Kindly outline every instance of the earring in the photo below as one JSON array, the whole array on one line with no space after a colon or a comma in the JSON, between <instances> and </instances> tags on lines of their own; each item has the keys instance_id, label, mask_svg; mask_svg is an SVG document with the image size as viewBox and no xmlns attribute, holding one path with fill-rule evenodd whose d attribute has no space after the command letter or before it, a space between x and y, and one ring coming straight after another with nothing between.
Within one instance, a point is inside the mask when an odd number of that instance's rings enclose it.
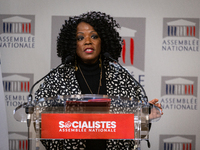
<instances>
[{"instance_id":1,"label":"earring","mask_svg":"<svg viewBox=\"0 0 200 150\"><path fill-rule=\"evenodd\" d=\"M75 71L79 70L78 69L77 64L77 60L75 55Z\"/></svg>"},{"instance_id":2,"label":"earring","mask_svg":"<svg viewBox=\"0 0 200 150\"><path fill-rule=\"evenodd\" d=\"M99 60L100 64L99 62L99 68L103 67L102 66L102 61L101 56L100 54Z\"/></svg>"}]
</instances>

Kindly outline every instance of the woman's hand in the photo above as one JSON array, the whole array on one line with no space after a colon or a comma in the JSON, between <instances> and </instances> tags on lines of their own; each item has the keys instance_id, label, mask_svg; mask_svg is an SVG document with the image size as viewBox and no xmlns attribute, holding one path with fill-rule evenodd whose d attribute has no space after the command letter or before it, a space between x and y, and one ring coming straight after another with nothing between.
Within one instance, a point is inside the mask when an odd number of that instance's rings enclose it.
<instances>
[{"instance_id":1,"label":"woman's hand","mask_svg":"<svg viewBox=\"0 0 200 150\"><path fill-rule=\"evenodd\" d=\"M156 103L160 100L156 99L152 99L154 100L149 101L149 103L154 105L160 109L161 111L161 115L163 115L163 112L162 107L160 103Z\"/></svg>"}]
</instances>

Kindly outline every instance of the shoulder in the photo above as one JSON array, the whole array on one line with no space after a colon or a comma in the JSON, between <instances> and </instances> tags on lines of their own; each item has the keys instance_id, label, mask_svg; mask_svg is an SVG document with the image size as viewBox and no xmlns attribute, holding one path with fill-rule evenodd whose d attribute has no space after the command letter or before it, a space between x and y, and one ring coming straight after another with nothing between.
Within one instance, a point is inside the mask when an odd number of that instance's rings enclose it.
<instances>
[{"instance_id":1,"label":"shoulder","mask_svg":"<svg viewBox=\"0 0 200 150\"><path fill-rule=\"evenodd\" d=\"M110 62L109 63L106 67L106 69L108 73L110 76L118 77L121 78L119 79L124 78L124 80L131 80L131 76L130 78L131 75L128 70L124 67L116 63Z\"/></svg>"},{"instance_id":2,"label":"shoulder","mask_svg":"<svg viewBox=\"0 0 200 150\"><path fill-rule=\"evenodd\" d=\"M35 92L36 98L47 97L52 97L58 95L63 86L64 87L65 86L67 85L64 85L68 83L66 82L70 82L66 80L71 80L74 76L74 71L73 67L69 66L66 67L62 67L51 70L47 76L45 77L44 81L40 86L38 90L37 89L36 94Z\"/></svg>"},{"instance_id":3,"label":"shoulder","mask_svg":"<svg viewBox=\"0 0 200 150\"><path fill-rule=\"evenodd\" d=\"M51 70L45 79L47 80L53 78L55 81L56 77L64 77L66 75L73 74L74 72L74 68L75 67L71 66L64 67L66 66L57 68Z\"/></svg>"}]
</instances>

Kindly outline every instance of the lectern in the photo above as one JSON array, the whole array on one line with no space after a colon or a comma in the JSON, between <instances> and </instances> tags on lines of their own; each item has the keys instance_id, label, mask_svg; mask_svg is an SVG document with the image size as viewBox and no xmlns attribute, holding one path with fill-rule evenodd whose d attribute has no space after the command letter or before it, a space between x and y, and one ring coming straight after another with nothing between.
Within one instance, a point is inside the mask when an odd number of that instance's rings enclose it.
<instances>
[{"instance_id":1,"label":"lectern","mask_svg":"<svg viewBox=\"0 0 200 150\"><path fill-rule=\"evenodd\" d=\"M23 122L27 122L27 118L30 121L28 142L29 140L29 150L41 150L45 149L41 141L49 140L54 139L58 140L69 139L106 139L123 140L125 139L130 140L134 140L136 144L135 147L139 150L141 149L140 144L142 140L149 140L149 124L155 121L158 121L161 117L161 113L159 109L154 106L136 99L121 97L102 95L86 94L84 95L70 95L60 96L48 98L44 98L37 100L33 101L34 112L27 115L24 110L27 104L25 103L14 110L14 116L17 121Z\"/></svg>"}]
</instances>

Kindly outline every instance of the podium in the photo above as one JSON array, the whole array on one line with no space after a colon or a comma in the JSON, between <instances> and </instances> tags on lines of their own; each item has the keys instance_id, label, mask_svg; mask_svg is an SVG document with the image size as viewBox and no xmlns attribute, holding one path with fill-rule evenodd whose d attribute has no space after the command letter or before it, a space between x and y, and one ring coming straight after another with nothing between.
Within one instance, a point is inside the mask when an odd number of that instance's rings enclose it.
<instances>
[{"instance_id":1,"label":"podium","mask_svg":"<svg viewBox=\"0 0 200 150\"><path fill-rule=\"evenodd\" d=\"M161 113L160 109L146 102L143 102L139 100L130 98L102 95L87 94L83 95L70 95L60 96L48 98L44 98L37 100L33 101L31 105L32 105L34 109L33 113L29 114L25 114L25 108L27 108L27 103L22 104L14 110L14 118L18 121L24 123L28 123L28 132L29 150L41 150L45 149L41 141L50 140L79 139L87 140L88 139L95 139L118 140L134 140L136 149L140 150L141 148L140 144L142 140L148 140L149 138L150 123L158 121L161 117Z\"/></svg>"}]
</instances>

